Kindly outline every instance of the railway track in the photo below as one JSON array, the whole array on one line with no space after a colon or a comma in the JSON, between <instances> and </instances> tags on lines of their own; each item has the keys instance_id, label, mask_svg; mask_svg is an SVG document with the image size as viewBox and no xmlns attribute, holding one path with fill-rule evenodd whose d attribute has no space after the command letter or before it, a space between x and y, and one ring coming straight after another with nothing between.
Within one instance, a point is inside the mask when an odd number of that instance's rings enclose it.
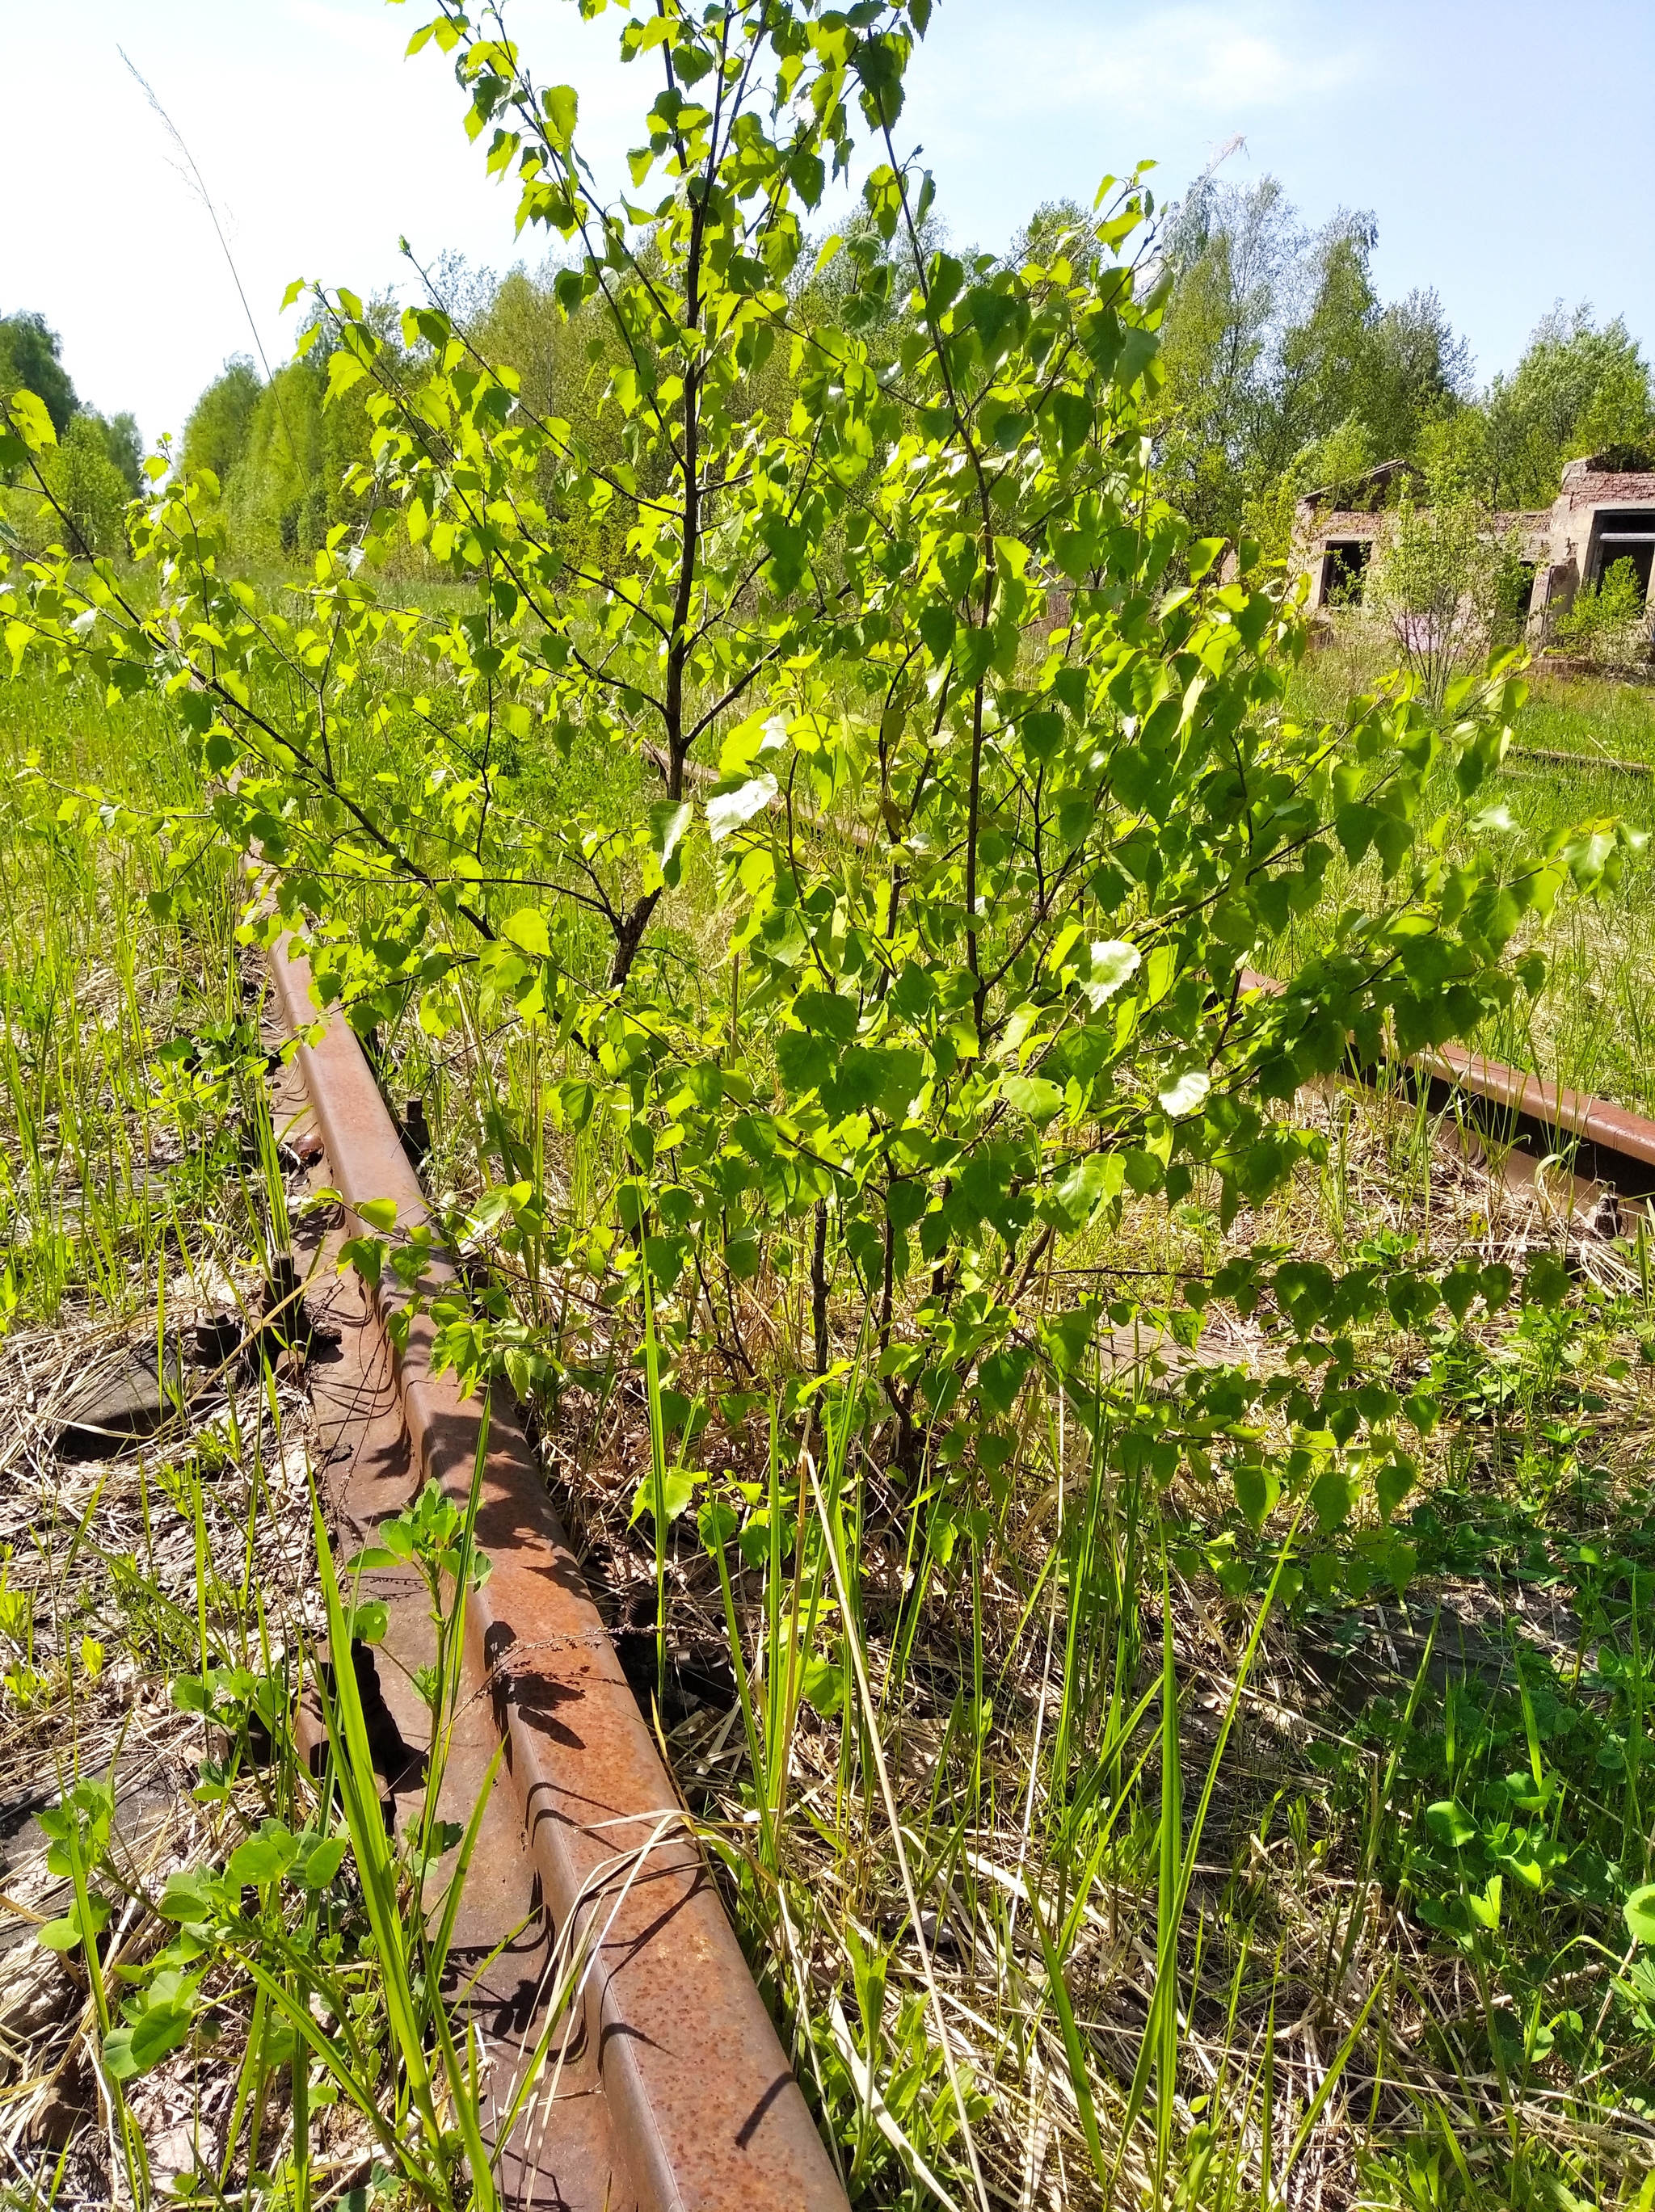
<instances>
[{"instance_id":1,"label":"railway track","mask_svg":"<svg viewBox=\"0 0 1655 2212\"><path fill-rule=\"evenodd\" d=\"M467 1817L504 1742L457 1933L457 1956L484 1969L472 2002L502 2076L490 2086L502 2104L554 1948L589 1930L590 1965L561 2038L555 2094L544 2093L500 2153L506 2202L575 2212L844 2212L846 2199L547 1492L510 1395L497 1388L486 1407L431 1370L429 1322L414 1317L404 1357L392 1350L380 1299L356 1272L332 1264L349 1226L334 1225L296 1256L308 1279L317 1466L333 1519L350 1551L432 1479L463 1502L484 1455L477 1536L493 1572L468 1603L461 1715L446 1782L455 1819ZM425 1218L425 1200L361 1045L337 1018L273 1079L276 1125L307 1163L313 1186L335 1188L348 1202L394 1200L399 1231ZM391 1626L380 1645L352 1651L391 1817L411 1812L422 1786L425 1714L405 1676L431 1657L433 1632L422 1584L386 1573L362 1576L363 1590L386 1601ZM315 1020L307 964L278 951L271 959L273 1014L289 1038Z\"/></svg>"},{"instance_id":2,"label":"railway track","mask_svg":"<svg viewBox=\"0 0 1655 2212\"><path fill-rule=\"evenodd\" d=\"M1384 1061L1359 1071L1370 1085L1394 1073L1416 1097L1421 1093L1444 1139L1465 1156L1498 1172L1512 1188L1536 1188L1553 1206L1611 1233L1630 1233L1636 1218L1648 1218L1641 1201L1655 1195L1655 1121L1600 1097L1552 1084L1457 1046L1446 1045L1412 1056L1396 1070ZM1279 996L1286 988L1273 977L1243 969L1243 991Z\"/></svg>"},{"instance_id":3,"label":"railway track","mask_svg":"<svg viewBox=\"0 0 1655 2212\"><path fill-rule=\"evenodd\" d=\"M405 1506L428 1478L462 1500L484 1455L477 1536L493 1569L467 1610L465 1690L447 1785L458 1818L470 1813L504 1741L457 1936L458 1956L485 1966L472 1999L487 2039L507 2069L535 2014L550 1957L580 1927L596 1931L580 1997L563 2030L555 2091L532 2106L499 2159L506 2202L581 2212L842 2211L847 2203L600 1617L549 1501L535 1456L509 1395L497 1387L485 1407L432 1373L429 1322L415 1317L403 1357L392 1351L380 1296L333 1263L350 1224L335 1224L300 1251L316 1342L310 1366L319 1468L333 1518L350 1549ZM1453 1142L1520 1185L1545 1176L1548 1196L1598 1224L1655 1192L1655 1122L1451 1047L1411 1060L1407 1075ZM277 1123L317 1187L332 1186L348 1204L392 1199L402 1232L426 1218L425 1200L366 1055L337 1018L272 1080ZM424 1712L405 1677L430 1657L432 1634L423 1585L382 1572L362 1579L386 1605L391 1626L377 1652L354 1652L391 1818L411 1810L422 1785ZM285 1037L314 1022L307 963L278 951L271 961L273 1014ZM1248 988L1278 992L1272 979L1249 975Z\"/></svg>"},{"instance_id":4,"label":"railway track","mask_svg":"<svg viewBox=\"0 0 1655 2212\"><path fill-rule=\"evenodd\" d=\"M1433 1113L1455 1118L1487 1162L1499 1166L1509 1182L1530 1186L1550 1170L1548 1188L1567 1195L1570 1210L1613 1232L1630 1233L1636 1217L1647 1218L1641 1201L1655 1194L1655 1122L1597 1097L1552 1085L1457 1047L1446 1046L1419 1057L1413 1065Z\"/></svg>"}]
</instances>

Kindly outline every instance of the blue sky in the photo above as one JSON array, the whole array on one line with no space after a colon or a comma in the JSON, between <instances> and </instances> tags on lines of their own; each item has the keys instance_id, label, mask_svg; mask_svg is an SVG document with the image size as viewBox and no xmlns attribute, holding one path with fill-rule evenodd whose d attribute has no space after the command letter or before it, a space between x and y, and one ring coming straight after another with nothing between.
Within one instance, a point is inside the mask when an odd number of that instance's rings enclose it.
<instances>
[{"instance_id":1,"label":"blue sky","mask_svg":"<svg viewBox=\"0 0 1655 2212\"><path fill-rule=\"evenodd\" d=\"M1479 379L1512 364L1536 319L1559 297L1623 314L1648 351L1655 350L1655 226L1649 218L1655 11L1647 0L1372 0L1362 9L1322 1L940 0L911 76L905 136L923 146L956 240L997 247L1043 198L1090 196L1100 175L1150 156L1173 194L1229 139L1244 138L1223 173L1242 183L1274 172L1311 222L1342 206L1371 208L1378 222L1378 276L1387 297L1433 283L1476 355ZM453 82L433 50L405 64L402 49L423 9L351 0L0 0L7 218L0 231L0 308L40 307L64 336L65 360L84 398L106 409L132 407L147 436L180 427L197 390L250 335L206 216L173 166L166 137L116 52L122 44L168 108L228 219L234 256L272 361L291 343L276 308L291 276L320 276L369 291L397 278L399 233L431 257L447 246L501 269L516 257L509 202L464 138ZM581 88L581 146L601 169L618 161L653 91L615 64L616 15L582 26L569 0L516 0L516 33L542 78Z\"/></svg>"}]
</instances>

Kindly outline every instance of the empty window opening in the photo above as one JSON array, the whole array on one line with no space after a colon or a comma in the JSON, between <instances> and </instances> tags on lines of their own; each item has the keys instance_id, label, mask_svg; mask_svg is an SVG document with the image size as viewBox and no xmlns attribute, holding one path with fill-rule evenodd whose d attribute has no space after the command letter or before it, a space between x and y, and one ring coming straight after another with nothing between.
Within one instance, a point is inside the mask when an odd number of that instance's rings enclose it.
<instances>
[{"instance_id":1,"label":"empty window opening","mask_svg":"<svg viewBox=\"0 0 1655 2212\"><path fill-rule=\"evenodd\" d=\"M1590 584L1599 587L1608 570L1619 561L1630 561L1645 598L1648 596L1655 559L1655 512L1613 512L1599 514L1594 529L1586 574Z\"/></svg>"},{"instance_id":2,"label":"empty window opening","mask_svg":"<svg viewBox=\"0 0 1655 2212\"><path fill-rule=\"evenodd\" d=\"M1320 603L1324 605L1348 605L1359 603L1362 595L1364 573L1369 562L1372 548L1369 539L1329 541L1325 547Z\"/></svg>"}]
</instances>

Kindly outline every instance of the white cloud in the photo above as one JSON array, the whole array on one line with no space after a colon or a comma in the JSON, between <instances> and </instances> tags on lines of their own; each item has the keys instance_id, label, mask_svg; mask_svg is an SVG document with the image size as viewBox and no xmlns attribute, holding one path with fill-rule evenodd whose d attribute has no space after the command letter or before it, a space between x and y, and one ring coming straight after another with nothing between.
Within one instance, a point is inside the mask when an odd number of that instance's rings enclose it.
<instances>
[{"instance_id":1,"label":"white cloud","mask_svg":"<svg viewBox=\"0 0 1655 2212\"><path fill-rule=\"evenodd\" d=\"M902 122L905 147L920 142L936 176L940 204L958 240L1000 246L1040 200L1070 195L1088 198L1104 173L1124 173L1141 158L1157 161L1156 196L1180 189L1227 141L1295 127L1302 116L1326 112L1389 73L1362 33L1332 28L1318 0L1173 0L1145 5L1104 0L945 0L910 73L910 97Z\"/></svg>"},{"instance_id":2,"label":"white cloud","mask_svg":"<svg viewBox=\"0 0 1655 2212\"><path fill-rule=\"evenodd\" d=\"M1359 76L1363 59L1358 49L1314 48L1286 33L1238 27L1232 11L1193 8L1168 10L1151 26L1143 26L1128 50L1124 73L1135 95L1141 102L1178 102L1210 110L1225 118L1245 107L1277 106L1339 90ZM1088 57L1082 71L1091 88L1106 89L1115 72L1109 58Z\"/></svg>"},{"instance_id":3,"label":"white cloud","mask_svg":"<svg viewBox=\"0 0 1655 2212\"><path fill-rule=\"evenodd\" d=\"M1295 10L1280 5L1238 9L1197 5L1155 8L1128 27L1117 27L1105 6L1056 5L1033 13L966 0L964 6L942 11L910 79L928 108L936 109L940 92L958 103L954 122L1097 110L1170 116L1193 108L1222 121L1258 107L1276 107L1341 89L1362 74L1367 58L1358 44L1307 34Z\"/></svg>"},{"instance_id":4,"label":"white cloud","mask_svg":"<svg viewBox=\"0 0 1655 2212\"><path fill-rule=\"evenodd\" d=\"M383 62L388 46L395 44L396 33L394 18L388 25L383 15L370 16L346 9L322 4L322 0L285 0L281 11L286 17L319 33L337 43L347 46L376 63Z\"/></svg>"}]
</instances>

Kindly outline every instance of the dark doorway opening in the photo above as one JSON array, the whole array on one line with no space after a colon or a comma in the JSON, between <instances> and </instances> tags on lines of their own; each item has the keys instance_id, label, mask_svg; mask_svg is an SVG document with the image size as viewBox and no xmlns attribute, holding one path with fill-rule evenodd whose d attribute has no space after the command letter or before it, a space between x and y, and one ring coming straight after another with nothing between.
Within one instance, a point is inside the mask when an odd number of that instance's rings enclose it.
<instances>
[{"instance_id":1,"label":"dark doorway opening","mask_svg":"<svg viewBox=\"0 0 1655 2212\"><path fill-rule=\"evenodd\" d=\"M1532 607L1538 564L1524 562L1518 564L1512 572L1506 604L1503 611L1519 632L1525 626Z\"/></svg>"},{"instance_id":2,"label":"dark doorway opening","mask_svg":"<svg viewBox=\"0 0 1655 2212\"><path fill-rule=\"evenodd\" d=\"M1326 545L1319 604L1335 606L1356 605L1362 596L1364 574L1372 556L1372 542L1365 539L1329 541Z\"/></svg>"}]
</instances>

